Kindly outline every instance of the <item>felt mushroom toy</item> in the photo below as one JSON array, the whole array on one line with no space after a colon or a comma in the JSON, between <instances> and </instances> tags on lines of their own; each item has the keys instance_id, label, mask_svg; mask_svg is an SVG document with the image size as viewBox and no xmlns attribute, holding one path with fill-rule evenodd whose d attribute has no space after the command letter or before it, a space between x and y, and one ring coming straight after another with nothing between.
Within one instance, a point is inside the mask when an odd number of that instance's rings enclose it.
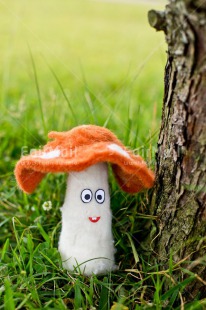
<instances>
[{"instance_id":1,"label":"felt mushroom toy","mask_svg":"<svg viewBox=\"0 0 206 310\"><path fill-rule=\"evenodd\" d=\"M48 137L53 140L47 143L42 150L23 157L18 161L15 170L15 174L19 187L27 193L32 193L47 173L55 173L64 172L68 174L66 194L62 210L62 229L60 235L58 248L62 258L63 265L66 269L79 271L86 275L99 274L105 273L116 269L114 257L115 250L112 232L112 215L110 207L110 198L108 178L108 163L111 164L112 169L116 179L122 190L129 193L135 193L153 186L154 178L153 172L149 170L146 164L140 156L135 155L124 146L112 132L105 128L93 125L83 125L66 132L50 132Z\"/></svg>"}]
</instances>

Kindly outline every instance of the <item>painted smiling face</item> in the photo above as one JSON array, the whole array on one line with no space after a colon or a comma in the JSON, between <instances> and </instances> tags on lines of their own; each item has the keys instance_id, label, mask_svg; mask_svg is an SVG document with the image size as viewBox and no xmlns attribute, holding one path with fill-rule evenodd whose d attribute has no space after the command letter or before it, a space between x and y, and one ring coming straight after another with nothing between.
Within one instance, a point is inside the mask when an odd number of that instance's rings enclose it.
<instances>
[{"instance_id":1,"label":"painted smiling face","mask_svg":"<svg viewBox=\"0 0 206 310\"><path fill-rule=\"evenodd\" d=\"M98 204L103 204L105 200L105 190L103 189L97 189L95 193L93 194L91 189L84 189L81 193L81 199L83 203L90 203L92 199L95 199L98 207ZM98 216L89 216L88 219L93 223L97 223L100 219L102 217ZM108 200L108 197L107 198Z\"/></svg>"},{"instance_id":2,"label":"painted smiling face","mask_svg":"<svg viewBox=\"0 0 206 310\"><path fill-rule=\"evenodd\" d=\"M112 216L110 208L110 200L108 180L108 168L106 163L98 163L98 164L91 166L83 171L70 173L67 183L67 188L65 200L62 210L62 229L59 242L59 250L62 257L64 267L71 270L78 265L80 270L86 274L99 273L112 270L115 268L114 261L114 251L113 238L111 228ZM89 262L84 263L89 260Z\"/></svg>"}]
</instances>

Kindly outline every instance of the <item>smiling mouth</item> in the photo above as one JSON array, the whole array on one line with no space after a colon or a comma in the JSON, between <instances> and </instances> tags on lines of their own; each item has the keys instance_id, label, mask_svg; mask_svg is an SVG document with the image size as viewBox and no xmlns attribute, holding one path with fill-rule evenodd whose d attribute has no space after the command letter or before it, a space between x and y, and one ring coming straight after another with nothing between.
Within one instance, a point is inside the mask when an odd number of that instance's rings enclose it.
<instances>
[{"instance_id":1,"label":"smiling mouth","mask_svg":"<svg viewBox=\"0 0 206 310\"><path fill-rule=\"evenodd\" d=\"M89 220L93 223L95 223L99 221L100 219L100 217L89 217Z\"/></svg>"}]
</instances>

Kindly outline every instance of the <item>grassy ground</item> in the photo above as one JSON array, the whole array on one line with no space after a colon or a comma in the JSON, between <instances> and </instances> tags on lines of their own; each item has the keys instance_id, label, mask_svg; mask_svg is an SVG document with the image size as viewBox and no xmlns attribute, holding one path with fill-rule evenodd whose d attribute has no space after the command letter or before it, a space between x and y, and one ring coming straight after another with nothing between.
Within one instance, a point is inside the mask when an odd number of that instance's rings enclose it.
<instances>
[{"instance_id":1,"label":"grassy ground","mask_svg":"<svg viewBox=\"0 0 206 310\"><path fill-rule=\"evenodd\" d=\"M126 195L120 191L111 176L111 189L113 218L113 232L117 251L116 260L119 266L119 271L103 276L95 276L88 278L78 274L69 273L62 269L57 247L61 221L59 209L63 202L65 187L65 175L56 176L48 175L33 195L27 196L17 189L13 173L14 165L22 153L46 143L48 130L67 130L76 125L92 123L105 126L114 131L125 144L135 149L144 156L150 166L154 166L154 151L157 141L163 91L163 72L165 61L165 48L163 35L156 32L148 26L146 15L150 5L123 4L81 0L60 1L54 0L37 1L15 0L0 0L0 57L2 65L0 71L1 116L0 125L0 172L0 205L0 309L110 309L115 301L120 305L114 309L123 309L123 305L129 309L179 309L183 309L183 294L186 290L188 284L194 279L194 275L189 275L185 281L174 282L173 269L177 269L181 266L173 266L171 261L169 270L160 273L161 266L151 262L150 252L143 240L152 228L151 223L152 217L148 215L149 209L149 193L132 196ZM195 301L190 305L186 305L185 309L203 309L200 302ZM42 206L45 201L52 201L51 211L45 211ZM169 291L163 292L162 287L167 278Z\"/></svg>"}]
</instances>

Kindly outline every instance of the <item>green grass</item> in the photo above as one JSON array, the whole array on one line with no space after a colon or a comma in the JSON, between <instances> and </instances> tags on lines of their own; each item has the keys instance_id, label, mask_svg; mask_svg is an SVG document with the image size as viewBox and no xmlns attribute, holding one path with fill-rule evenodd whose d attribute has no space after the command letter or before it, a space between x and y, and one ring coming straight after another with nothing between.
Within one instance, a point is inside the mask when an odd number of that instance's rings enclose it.
<instances>
[{"instance_id":1,"label":"green grass","mask_svg":"<svg viewBox=\"0 0 206 310\"><path fill-rule=\"evenodd\" d=\"M133 196L126 195L119 190L112 176L110 180L113 218L113 231L117 252L116 259L120 271L102 276L85 277L79 274L73 274L63 270L57 247L61 225L60 210L64 197L65 187L65 175L48 175L42 182L34 194L27 196L18 190L13 174L14 165L22 153L34 148L38 148L46 142L48 130L67 130L77 125L90 123L108 127L127 145L144 156L150 166L154 167L154 150L157 143L163 93L163 74L166 58L163 34L157 33L147 25L147 12L151 7L147 5L120 4L82 0L59 1L55 0L34 1L18 0L0 0L0 57L2 64L0 71L1 111L0 138L0 172L0 309L110 309L115 301L117 310L123 305L131 309L178 309L185 304L185 309L203 309L206 301L195 301L187 305L187 300L183 300L187 287L195 278L195 274L189 273L185 280L173 278L174 270L178 270L180 275L186 272L181 264L173 266L171 259L169 270L164 270L154 262L154 255L145 239L152 229L153 217L149 215L149 192ZM52 209L48 212L43 210L42 206L45 201L52 201ZM168 290L163 290L163 284L167 281Z\"/></svg>"}]
</instances>

